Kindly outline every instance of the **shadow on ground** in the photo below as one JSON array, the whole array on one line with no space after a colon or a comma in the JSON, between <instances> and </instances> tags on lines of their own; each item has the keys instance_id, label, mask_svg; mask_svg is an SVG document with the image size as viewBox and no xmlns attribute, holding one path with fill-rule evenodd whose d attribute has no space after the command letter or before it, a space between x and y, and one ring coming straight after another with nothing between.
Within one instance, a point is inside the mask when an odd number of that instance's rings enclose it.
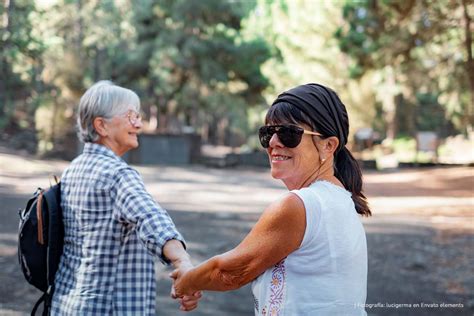
<instances>
[{"instance_id":1,"label":"shadow on ground","mask_svg":"<svg viewBox=\"0 0 474 316\"><path fill-rule=\"evenodd\" d=\"M372 173L368 175L368 194L375 198L393 196L387 200L392 213L375 213L374 217L363 220L367 235L369 258L368 295L366 311L370 315L474 315L474 268L474 244L472 211L457 219L466 221L471 230L454 229L444 230L429 222L434 210L421 207L422 216L414 216L397 205L398 197L407 195L427 200L434 196L451 197L451 193L459 192L462 207L472 209L472 193L472 171L464 169L450 171L435 169L431 183L436 185L436 191L429 191L430 183L422 183L409 172L402 172L398 175ZM141 169L147 186L155 197L167 207L178 228L188 241L189 250L196 263L233 248L247 234L257 220L264 204L278 197L281 187L271 183L266 170L221 170L197 168L150 168ZM9 172L2 169L0 175L0 285L0 315L27 315L40 293L26 283L18 266L16 248L16 234L18 222L18 210L30 196L24 188L36 185L37 178L30 178L18 169ZM169 297L171 282L168 277L169 269L158 264L156 268L158 289L157 302L157 315L253 315L253 302L249 285L237 291L223 293L206 292L198 310L187 314L178 311L178 304ZM459 207L455 204L448 205L442 220L449 220ZM454 187L452 191L442 189L449 183ZM466 178L466 171L470 172L471 176ZM182 205L184 195L187 203Z\"/></svg>"},{"instance_id":2,"label":"shadow on ground","mask_svg":"<svg viewBox=\"0 0 474 316\"><path fill-rule=\"evenodd\" d=\"M472 291L474 287L471 263L474 259L472 250L473 240L472 235L458 235L442 236L432 229L421 226L392 223L365 223L367 234L369 254L369 267L367 311L370 315L472 315L473 311ZM190 253L197 262L232 248L245 236L258 218L258 213L237 214L231 213L169 211L178 228L182 231L189 242ZM16 220L9 220L1 224L0 246L3 250L0 254L0 267L3 272L0 278L0 292L1 302L0 309L11 315L27 314L40 293L29 286L24 281L17 265L15 231ZM198 310L188 315L251 315L253 303L249 285L237 291L224 293L206 292ZM158 310L157 315L182 315L176 302L169 298L171 282L168 278L169 269L157 264L158 293L157 300ZM2 206L13 206L24 201L22 197L11 198L0 195ZM1 214L2 218L12 218L11 213L2 208ZM465 307L440 307L444 304L463 304ZM438 304L438 307L412 307L421 304Z\"/></svg>"}]
</instances>

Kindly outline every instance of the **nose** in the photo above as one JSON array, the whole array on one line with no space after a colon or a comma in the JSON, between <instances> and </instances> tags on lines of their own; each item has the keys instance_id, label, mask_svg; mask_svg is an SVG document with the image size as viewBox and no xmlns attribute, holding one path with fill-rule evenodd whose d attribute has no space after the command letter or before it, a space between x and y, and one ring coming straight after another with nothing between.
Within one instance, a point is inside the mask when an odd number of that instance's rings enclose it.
<instances>
[{"instance_id":1,"label":"nose","mask_svg":"<svg viewBox=\"0 0 474 316\"><path fill-rule=\"evenodd\" d=\"M278 137L277 133L274 133L271 138L269 142L269 146L272 147L284 147L282 143L280 141Z\"/></svg>"},{"instance_id":2,"label":"nose","mask_svg":"<svg viewBox=\"0 0 474 316\"><path fill-rule=\"evenodd\" d=\"M140 129L143 127L143 123L141 119L140 118L136 120L134 126L135 128Z\"/></svg>"}]
</instances>

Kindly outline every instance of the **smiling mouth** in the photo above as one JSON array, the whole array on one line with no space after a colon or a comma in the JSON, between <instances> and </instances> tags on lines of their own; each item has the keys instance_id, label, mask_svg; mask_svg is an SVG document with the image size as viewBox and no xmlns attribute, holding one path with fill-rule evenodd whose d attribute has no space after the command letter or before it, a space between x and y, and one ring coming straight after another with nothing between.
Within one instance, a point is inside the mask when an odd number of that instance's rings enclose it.
<instances>
[{"instance_id":1,"label":"smiling mouth","mask_svg":"<svg viewBox=\"0 0 474 316\"><path fill-rule=\"evenodd\" d=\"M283 161L288 160L292 157L280 155L274 155L276 156L272 156L272 161Z\"/></svg>"}]
</instances>

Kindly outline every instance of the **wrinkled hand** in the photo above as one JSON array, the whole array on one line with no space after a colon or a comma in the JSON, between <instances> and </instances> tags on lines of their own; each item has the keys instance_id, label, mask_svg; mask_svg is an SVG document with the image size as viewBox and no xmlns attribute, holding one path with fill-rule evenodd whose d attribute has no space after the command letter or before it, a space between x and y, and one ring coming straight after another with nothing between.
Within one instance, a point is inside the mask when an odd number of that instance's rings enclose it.
<instances>
[{"instance_id":1,"label":"wrinkled hand","mask_svg":"<svg viewBox=\"0 0 474 316\"><path fill-rule=\"evenodd\" d=\"M199 300L202 296L202 292L198 291L192 292L187 295L180 290L176 290L176 285L179 279L188 271L193 268L191 264L182 264L169 275L173 280L173 284L171 290L171 298L180 300L180 310L185 311L190 311L195 309L198 305Z\"/></svg>"},{"instance_id":2,"label":"wrinkled hand","mask_svg":"<svg viewBox=\"0 0 474 316\"><path fill-rule=\"evenodd\" d=\"M196 292L192 295L187 295L180 297L176 296L174 288L174 285L172 285L171 293L171 297L174 299L179 299L180 303L180 310L185 311L191 311L197 308L199 299L203 296L202 295L201 291Z\"/></svg>"}]
</instances>

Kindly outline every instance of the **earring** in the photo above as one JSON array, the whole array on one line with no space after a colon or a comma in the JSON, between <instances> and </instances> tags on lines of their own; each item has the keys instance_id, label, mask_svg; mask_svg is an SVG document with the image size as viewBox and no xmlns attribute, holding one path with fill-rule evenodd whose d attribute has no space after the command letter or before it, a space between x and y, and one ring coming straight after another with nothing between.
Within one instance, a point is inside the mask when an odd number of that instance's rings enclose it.
<instances>
[{"instance_id":1,"label":"earring","mask_svg":"<svg viewBox=\"0 0 474 316\"><path fill-rule=\"evenodd\" d=\"M321 163L324 163L326 159L327 158L321 158Z\"/></svg>"}]
</instances>

